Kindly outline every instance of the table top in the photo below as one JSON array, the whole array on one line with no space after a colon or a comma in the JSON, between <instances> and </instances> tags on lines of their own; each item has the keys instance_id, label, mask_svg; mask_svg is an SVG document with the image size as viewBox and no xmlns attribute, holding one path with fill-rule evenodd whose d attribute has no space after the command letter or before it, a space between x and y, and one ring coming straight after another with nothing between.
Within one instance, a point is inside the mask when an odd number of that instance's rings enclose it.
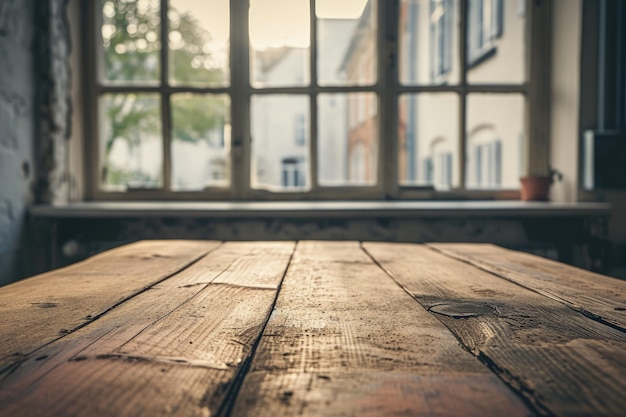
<instances>
[{"instance_id":1,"label":"table top","mask_svg":"<svg viewBox=\"0 0 626 417\"><path fill-rule=\"evenodd\" d=\"M0 416L470 416L622 416L626 407L626 283L539 257L485 244L429 244L337 242L228 242L168 240L139 242L100 254L85 261L0 288Z\"/></svg>"}]
</instances>

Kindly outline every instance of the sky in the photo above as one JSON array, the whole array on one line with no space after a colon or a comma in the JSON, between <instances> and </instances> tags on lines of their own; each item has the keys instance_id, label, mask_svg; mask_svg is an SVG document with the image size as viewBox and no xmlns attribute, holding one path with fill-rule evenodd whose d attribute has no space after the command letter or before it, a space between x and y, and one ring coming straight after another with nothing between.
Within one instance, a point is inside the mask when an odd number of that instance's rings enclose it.
<instances>
[{"instance_id":1,"label":"sky","mask_svg":"<svg viewBox=\"0 0 626 417\"><path fill-rule=\"evenodd\" d=\"M249 20L251 41L253 49L263 49L270 47L290 46L295 47L309 47L309 0L250 0L250 15ZM170 0L171 6L182 12L190 12L213 37L213 48L225 45L229 38L229 0ZM316 0L316 13L319 18L330 19L358 19L362 12L368 0Z\"/></svg>"}]
</instances>

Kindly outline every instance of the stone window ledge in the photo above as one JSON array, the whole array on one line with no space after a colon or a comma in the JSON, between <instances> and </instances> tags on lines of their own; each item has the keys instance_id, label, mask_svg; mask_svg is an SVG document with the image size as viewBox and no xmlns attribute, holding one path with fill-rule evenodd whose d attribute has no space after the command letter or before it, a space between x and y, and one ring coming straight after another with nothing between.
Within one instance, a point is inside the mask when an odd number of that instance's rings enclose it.
<instances>
[{"instance_id":1,"label":"stone window ledge","mask_svg":"<svg viewBox=\"0 0 626 417\"><path fill-rule=\"evenodd\" d=\"M497 201L348 201L316 202L297 202L90 202L72 203L65 205L35 205L30 208L30 214L36 218L123 218L146 217L207 218L237 218L241 219L252 218L443 218L466 217L510 218L543 217L609 216L611 207L608 203L594 202L561 203L549 202Z\"/></svg>"}]
</instances>

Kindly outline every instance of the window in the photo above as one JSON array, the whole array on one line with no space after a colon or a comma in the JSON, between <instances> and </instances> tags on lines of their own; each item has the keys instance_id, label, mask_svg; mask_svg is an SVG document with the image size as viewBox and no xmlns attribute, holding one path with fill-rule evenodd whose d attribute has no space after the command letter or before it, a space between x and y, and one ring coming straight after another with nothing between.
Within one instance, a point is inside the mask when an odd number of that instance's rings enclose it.
<instances>
[{"instance_id":1,"label":"window","mask_svg":"<svg viewBox=\"0 0 626 417\"><path fill-rule=\"evenodd\" d=\"M433 81L438 80L440 76L450 71L452 66L453 7L453 0L430 0L431 51L431 57L432 75ZM411 5L410 8L415 8L415 5Z\"/></svg>"},{"instance_id":2,"label":"window","mask_svg":"<svg viewBox=\"0 0 626 417\"><path fill-rule=\"evenodd\" d=\"M473 187L478 188L497 188L501 185L502 179L502 148L500 140L494 142L479 144L474 146L474 158L472 162L473 166L474 177L470 180Z\"/></svg>"},{"instance_id":3,"label":"window","mask_svg":"<svg viewBox=\"0 0 626 417\"><path fill-rule=\"evenodd\" d=\"M468 0L469 15L468 16L468 43L469 47L467 59L470 65L475 65L492 55L495 51L494 40L502 36L503 32L503 14L504 0Z\"/></svg>"},{"instance_id":4,"label":"window","mask_svg":"<svg viewBox=\"0 0 626 417\"><path fill-rule=\"evenodd\" d=\"M306 123L306 117L301 114L296 115L294 122L294 133L295 141L296 145L302 146L306 145L306 132L307 128Z\"/></svg>"},{"instance_id":5,"label":"window","mask_svg":"<svg viewBox=\"0 0 626 417\"><path fill-rule=\"evenodd\" d=\"M93 139L91 197L99 199L260 199L433 198L432 189L451 195L516 196L520 169L519 137L525 150L528 124L535 121L533 114L525 115L530 95L526 38L529 16L539 5L528 3L528 10L519 14L519 0L352 0L348 1L322 0L99 0L88 2L96 30L90 31L95 49L91 62L92 123L89 136ZM498 145L477 153L486 142L473 136L481 126L489 126ZM479 178L475 172L487 157L492 154L492 177ZM497 45L498 52L482 65L475 65L475 55ZM531 152L543 151L531 144Z\"/></svg>"},{"instance_id":6,"label":"window","mask_svg":"<svg viewBox=\"0 0 626 417\"><path fill-rule=\"evenodd\" d=\"M296 187L301 187L305 186L305 174L303 169L302 158L298 157L294 157L290 158L283 158L281 162L282 168L282 186L287 188Z\"/></svg>"}]
</instances>

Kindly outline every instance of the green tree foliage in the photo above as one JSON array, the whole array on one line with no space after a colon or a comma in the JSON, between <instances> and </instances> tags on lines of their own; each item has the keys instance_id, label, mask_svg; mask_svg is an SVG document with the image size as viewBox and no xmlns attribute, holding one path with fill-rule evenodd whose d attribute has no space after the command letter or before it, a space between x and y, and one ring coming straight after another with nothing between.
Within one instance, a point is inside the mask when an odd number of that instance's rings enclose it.
<instances>
[{"instance_id":1,"label":"green tree foliage","mask_svg":"<svg viewBox=\"0 0 626 417\"><path fill-rule=\"evenodd\" d=\"M102 7L102 18L103 66L101 74L104 82L115 85L159 85L161 74L160 52L162 47L160 9L158 0L105 0L100 3ZM180 13L170 6L169 15L169 62L170 84L177 85L223 86L227 81L223 70L211 55L207 45L211 38L210 33L200 27L196 19L188 13ZM127 141L130 148L140 145L142 135L161 136L161 107L155 94L142 94L119 93L106 96L103 108L106 119L100 122L106 123L105 155L107 161L114 143L119 140ZM228 116L223 101L193 96L183 100L176 100L176 105L172 105L172 139L192 142L206 140L211 129L221 128ZM115 167L106 167L110 174L105 181L110 184L124 184L123 175L118 174L113 178Z\"/></svg>"}]
</instances>

